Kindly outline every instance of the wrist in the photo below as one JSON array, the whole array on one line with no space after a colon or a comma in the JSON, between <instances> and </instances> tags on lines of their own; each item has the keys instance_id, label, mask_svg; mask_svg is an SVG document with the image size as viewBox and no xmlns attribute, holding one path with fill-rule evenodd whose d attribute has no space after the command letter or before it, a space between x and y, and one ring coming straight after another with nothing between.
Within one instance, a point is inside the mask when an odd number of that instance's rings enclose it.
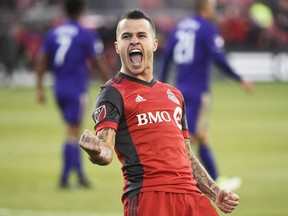
<instances>
[{"instance_id":1,"label":"wrist","mask_svg":"<svg viewBox=\"0 0 288 216\"><path fill-rule=\"evenodd\" d=\"M215 184L211 185L210 189L212 192L212 196L210 197L214 202L216 200L217 194L221 191L220 187Z\"/></svg>"}]
</instances>

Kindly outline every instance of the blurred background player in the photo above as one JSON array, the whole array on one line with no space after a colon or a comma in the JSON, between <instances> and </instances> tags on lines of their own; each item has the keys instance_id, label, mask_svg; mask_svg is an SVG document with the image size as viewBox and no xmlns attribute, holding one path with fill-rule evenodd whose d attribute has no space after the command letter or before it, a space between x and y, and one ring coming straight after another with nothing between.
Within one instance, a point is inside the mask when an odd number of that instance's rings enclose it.
<instances>
[{"instance_id":1,"label":"blurred background player","mask_svg":"<svg viewBox=\"0 0 288 216\"><path fill-rule=\"evenodd\" d=\"M61 188L70 188L69 177L71 171L76 171L79 185L85 187L90 187L91 185L85 175L81 163L81 157L78 142L85 105L87 102L87 96L89 72L89 68L87 63L88 59L91 66L99 72L104 82L109 79L109 71L103 56L103 51L104 47L97 33L86 30L80 24L80 19L84 13L84 0L66 0L64 3L64 9L67 15L67 19L62 24L51 29L47 34L44 40L43 45L36 64L37 80L37 101L44 102L46 98L43 86L43 76L46 69L51 69L55 78L54 92L57 103L67 127L67 132L65 142L63 146L63 169L61 174L60 185Z\"/></svg>"},{"instance_id":2,"label":"blurred background player","mask_svg":"<svg viewBox=\"0 0 288 216\"><path fill-rule=\"evenodd\" d=\"M209 145L207 124L206 120L210 106L210 76L212 63L214 63L227 75L231 78L239 82L246 91L252 91L252 84L248 81L243 80L233 69L226 60L224 53L224 39L219 35L219 31L212 21L216 5L215 0L195 0L194 5L195 13L179 22L173 31L165 46L163 62L163 67L160 76L160 80L164 82L167 81L169 66L172 59L177 66L176 84L178 89L183 93L187 109L187 118L191 141L191 143L199 143L199 156L207 170L213 179L217 181L220 186L235 190L240 186L242 180L237 177L225 180L219 177L215 161L213 157L212 151Z\"/></svg>"}]
</instances>

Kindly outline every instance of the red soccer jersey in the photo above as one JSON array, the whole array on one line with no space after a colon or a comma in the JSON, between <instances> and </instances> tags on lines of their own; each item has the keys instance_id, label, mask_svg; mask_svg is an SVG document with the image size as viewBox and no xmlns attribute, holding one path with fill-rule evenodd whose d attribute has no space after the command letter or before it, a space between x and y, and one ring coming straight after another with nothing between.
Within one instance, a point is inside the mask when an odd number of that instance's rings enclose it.
<instances>
[{"instance_id":1,"label":"red soccer jersey","mask_svg":"<svg viewBox=\"0 0 288 216\"><path fill-rule=\"evenodd\" d=\"M94 129L97 131L103 128L114 128L117 132L115 150L119 159L122 164L123 175L125 180L124 195L130 198L141 191L162 191L180 193L187 193L193 191L200 192L196 186L196 181L193 177L190 161L186 152L184 141L184 137L188 137L188 131L185 112L185 106L182 95L177 89L169 85L153 80L149 83L143 81L129 76L120 72L119 74L106 84L102 88L96 99L95 109L92 116L96 124Z\"/></svg>"}]
</instances>

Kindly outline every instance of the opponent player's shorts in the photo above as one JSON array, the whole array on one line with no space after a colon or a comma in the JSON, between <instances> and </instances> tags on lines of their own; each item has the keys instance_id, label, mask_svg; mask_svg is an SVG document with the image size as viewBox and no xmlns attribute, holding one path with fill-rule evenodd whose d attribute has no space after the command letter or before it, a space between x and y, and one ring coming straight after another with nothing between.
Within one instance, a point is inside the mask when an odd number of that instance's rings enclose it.
<instances>
[{"instance_id":1,"label":"opponent player's shorts","mask_svg":"<svg viewBox=\"0 0 288 216\"><path fill-rule=\"evenodd\" d=\"M186 109L187 125L188 123L189 132L193 135L201 134L205 133L206 130L208 126L208 117L210 109L210 102L211 104L210 98L210 94L208 93L203 93L205 94L195 96L191 95L184 96L185 100Z\"/></svg>"},{"instance_id":2,"label":"opponent player's shorts","mask_svg":"<svg viewBox=\"0 0 288 216\"><path fill-rule=\"evenodd\" d=\"M86 105L87 101L87 94L85 93L80 94L62 93L61 92L55 94L56 99L58 106L60 109L65 122L72 124L78 124L82 122Z\"/></svg>"},{"instance_id":3,"label":"opponent player's shorts","mask_svg":"<svg viewBox=\"0 0 288 216\"><path fill-rule=\"evenodd\" d=\"M212 205L207 197L203 194L195 192L196 193L175 193L165 192L154 191L150 192L142 192L136 195L124 203L124 216L219 216L216 210Z\"/></svg>"}]
</instances>

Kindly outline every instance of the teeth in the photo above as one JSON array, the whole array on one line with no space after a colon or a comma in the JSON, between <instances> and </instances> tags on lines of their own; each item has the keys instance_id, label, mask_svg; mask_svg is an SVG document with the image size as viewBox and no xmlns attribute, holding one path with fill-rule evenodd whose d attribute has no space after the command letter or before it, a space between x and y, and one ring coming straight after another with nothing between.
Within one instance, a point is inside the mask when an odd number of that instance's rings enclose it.
<instances>
[{"instance_id":1,"label":"teeth","mask_svg":"<svg viewBox=\"0 0 288 216\"><path fill-rule=\"evenodd\" d=\"M137 49L135 50L136 49L132 50L131 49L130 53L141 53L141 51Z\"/></svg>"}]
</instances>

